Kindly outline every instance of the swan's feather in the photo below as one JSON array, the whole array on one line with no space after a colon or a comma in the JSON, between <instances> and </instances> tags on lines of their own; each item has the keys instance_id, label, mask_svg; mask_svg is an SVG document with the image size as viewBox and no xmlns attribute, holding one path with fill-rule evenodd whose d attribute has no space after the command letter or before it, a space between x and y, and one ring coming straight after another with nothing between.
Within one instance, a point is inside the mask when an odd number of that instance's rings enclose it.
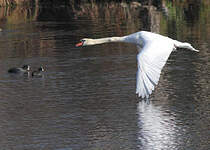
<instances>
[{"instance_id":1,"label":"swan's feather","mask_svg":"<svg viewBox=\"0 0 210 150\"><path fill-rule=\"evenodd\" d=\"M138 71L137 72L136 92L136 95L137 93L139 97L145 98L144 97L148 98L150 94L151 94L155 87L158 83L160 77L161 71L166 62L174 47L172 40L164 38L163 37L163 41L160 37L158 40L155 40L145 41L144 44L143 48L142 48L137 56Z\"/></svg>"}]
</instances>

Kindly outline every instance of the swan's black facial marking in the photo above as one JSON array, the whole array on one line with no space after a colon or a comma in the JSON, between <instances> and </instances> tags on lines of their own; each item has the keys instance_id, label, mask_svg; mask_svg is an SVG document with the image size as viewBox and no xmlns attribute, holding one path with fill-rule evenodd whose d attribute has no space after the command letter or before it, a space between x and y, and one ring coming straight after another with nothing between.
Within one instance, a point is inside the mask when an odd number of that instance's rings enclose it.
<instances>
[{"instance_id":1,"label":"swan's black facial marking","mask_svg":"<svg viewBox=\"0 0 210 150\"><path fill-rule=\"evenodd\" d=\"M85 40L83 39L81 39L79 43L76 44L76 47L80 47L84 45Z\"/></svg>"},{"instance_id":2,"label":"swan's black facial marking","mask_svg":"<svg viewBox=\"0 0 210 150\"><path fill-rule=\"evenodd\" d=\"M82 47L83 45L86 40L82 39L79 41L82 42Z\"/></svg>"}]
</instances>

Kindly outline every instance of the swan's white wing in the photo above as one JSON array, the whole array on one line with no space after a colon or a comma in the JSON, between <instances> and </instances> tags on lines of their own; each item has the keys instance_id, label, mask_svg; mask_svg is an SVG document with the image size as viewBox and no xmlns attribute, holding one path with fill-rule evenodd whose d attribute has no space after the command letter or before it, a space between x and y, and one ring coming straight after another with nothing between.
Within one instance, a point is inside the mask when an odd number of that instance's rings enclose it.
<instances>
[{"instance_id":1,"label":"swan's white wing","mask_svg":"<svg viewBox=\"0 0 210 150\"><path fill-rule=\"evenodd\" d=\"M144 98L144 97L148 98L150 94L151 94L155 87L156 84L157 86L160 77L161 71L167 60L174 47L172 40L168 40L164 39L166 40L158 40L148 41L140 51L138 55L137 56L138 69L137 73L136 92L137 95L138 93L138 96Z\"/></svg>"}]
</instances>

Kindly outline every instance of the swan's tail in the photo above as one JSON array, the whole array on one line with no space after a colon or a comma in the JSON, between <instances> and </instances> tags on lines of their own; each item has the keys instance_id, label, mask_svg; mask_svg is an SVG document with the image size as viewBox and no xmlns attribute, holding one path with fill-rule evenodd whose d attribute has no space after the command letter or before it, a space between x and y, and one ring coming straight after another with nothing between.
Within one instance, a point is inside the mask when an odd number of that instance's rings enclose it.
<instances>
[{"instance_id":1,"label":"swan's tail","mask_svg":"<svg viewBox=\"0 0 210 150\"><path fill-rule=\"evenodd\" d=\"M184 43L174 40L175 49L176 47L180 48L184 48L194 51L198 52L200 51L192 47L190 43L182 42Z\"/></svg>"}]
</instances>

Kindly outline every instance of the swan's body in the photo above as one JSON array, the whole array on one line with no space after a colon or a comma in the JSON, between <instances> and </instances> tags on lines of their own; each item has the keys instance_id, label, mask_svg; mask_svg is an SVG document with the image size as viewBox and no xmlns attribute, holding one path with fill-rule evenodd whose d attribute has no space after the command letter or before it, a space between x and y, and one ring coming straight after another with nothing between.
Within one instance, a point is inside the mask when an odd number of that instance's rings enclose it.
<instances>
[{"instance_id":1,"label":"swan's body","mask_svg":"<svg viewBox=\"0 0 210 150\"><path fill-rule=\"evenodd\" d=\"M138 71L137 72L136 91L136 95L137 93L139 97L145 98L144 97L148 98L150 94L151 94L155 87L158 83L160 76L161 71L167 60L172 51L176 49L177 48L186 48L193 51L197 51L198 52L199 51L195 49L188 43L183 43L161 35L145 31L142 31L134 33L133 34L121 37L114 37L95 39L87 39L87 38L80 40L82 41L75 46L84 46L93 45L112 42L121 42L132 43L136 45L139 52L137 56Z\"/></svg>"}]
</instances>

